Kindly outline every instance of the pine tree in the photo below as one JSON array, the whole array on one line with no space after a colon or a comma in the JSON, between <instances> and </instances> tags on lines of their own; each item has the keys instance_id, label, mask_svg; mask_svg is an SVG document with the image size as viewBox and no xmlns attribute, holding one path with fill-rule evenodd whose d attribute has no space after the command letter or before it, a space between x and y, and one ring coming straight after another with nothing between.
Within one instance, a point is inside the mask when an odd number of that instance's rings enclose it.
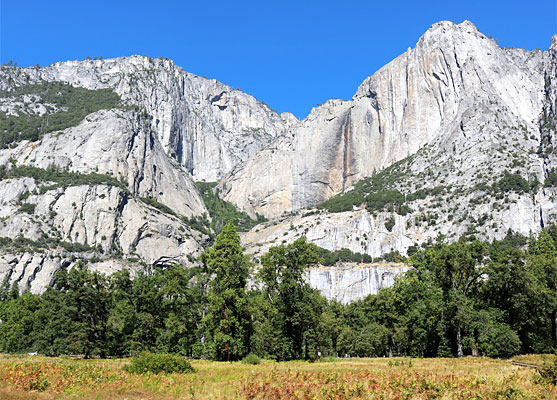
<instances>
[{"instance_id":1,"label":"pine tree","mask_svg":"<svg viewBox=\"0 0 557 400\"><path fill-rule=\"evenodd\" d=\"M207 300L208 304L208 311L204 321L207 332L212 341L209 345L211 356L218 360L237 360L246 354L249 341L249 324L248 301L246 293L246 284L249 272L249 265L243 253L235 226L230 222L223 229L217 238L215 244L201 255L201 260L210 278Z\"/></svg>"}]
</instances>

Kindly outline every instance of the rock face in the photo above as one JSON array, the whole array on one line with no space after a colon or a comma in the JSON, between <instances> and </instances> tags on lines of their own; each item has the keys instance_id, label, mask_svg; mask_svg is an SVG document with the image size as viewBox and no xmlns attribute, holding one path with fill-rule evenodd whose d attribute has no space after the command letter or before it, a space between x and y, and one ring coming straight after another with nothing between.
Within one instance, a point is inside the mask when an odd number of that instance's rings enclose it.
<instances>
[{"instance_id":1,"label":"rock face","mask_svg":"<svg viewBox=\"0 0 557 400\"><path fill-rule=\"evenodd\" d=\"M268 215L276 215L320 202L337 193L356 193L351 185L370 175L377 184L370 185L367 192L386 195L397 190L405 199L405 212L389 212L388 208L360 208L338 213L327 212L327 207L310 212L297 211L255 228L242 237L249 252L260 255L277 242L290 242L301 236L329 250L344 248L378 257L390 252L405 254L411 246L424 243L442 235L450 241L469 234L487 240L503 238L509 228L526 236L557 220L557 188L551 178L557 170L555 138L556 59L557 35L547 52L500 48L467 21L459 25L443 22L433 26L419 41L417 46L384 67L362 84L351 102L331 101L318 108L292 132L295 136L279 139L274 150L266 150L235 170L223 183L228 189L227 198L248 209ZM262 173L257 176L249 172L253 167ZM268 171L272 171L265 180L257 180ZM279 167L280 162L292 168ZM517 185L506 185L515 179Z\"/></svg>"},{"instance_id":2,"label":"rock face","mask_svg":"<svg viewBox=\"0 0 557 400\"><path fill-rule=\"evenodd\" d=\"M13 246L1 250L9 257L0 262L0 276L8 274L12 282L18 281L22 290L38 291L48 285L56 270L74 263L76 255L69 251L67 258L41 254L46 240L51 248L63 242L88 246L87 252L76 256L101 258L101 264L118 269L134 263L122 262L122 257L141 261L146 267L173 264L191 265L202 250L206 237L188 226L179 217L191 218L208 212L192 180L216 180L237 164L265 146L298 120L290 113L279 115L253 97L215 81L184 72L169 60L133 56L119 59L56 63L46 68L27 68L1 67L0 72L0 89L8 91L20 86L55 81L92 89L110 88L120 95L124 103L139 111L102 111L89 115L78 126L47 135L39 142L21 142L14 148L0 150L0 166L18 168L23 166L44 169L54 166L62 170L80 174L107 174L120 181L123 185L85 184L57 185L51 182L38 182L30 176L0 180L0 237L15 239L20 237L34 242ZM33 94L14 99L8 95L0 100L0 110L10 116L43 115L63 110ZM32 212L18 212L24 204L34 205ZM170 208L171 214L156 208L156 202Z\"/></svg>"},{"instance_id":3,"label":"rock face","mask_svg":"<svg viewBox=\"0 0 557 400\"><path fill-rule=\"evenodd\" d=\"M216 181L238 164L265 147L274 139L283 134L286 129L298 120L290 113L279 115L266 105L247 94L216 81L185 72L168 59L153 59L141 56L131 56L118 59L59 62L44 68L4 68L0 75L0 90L7 90L11 85L44 81L59 81L90 89L111 88L126 102L137 106L152 117L151 127L166 153L187 169L194 180Z\"/></svg>"},{"instance_id":4,"label":"rock face","mask_svg":"<svg viewBox=\"0 0 557 400\"><path fill-rule=\"evenodd\" d=\"M65 252L61 252L53 250L41 253L5 254L0 255L0 273L3 277L7 273L12 283L17 282L19 286L20 290L35 293L40 293L47 287L53 285L55 273L62 268L72 268L76 263L76 254ZM119 259L108 259L103 261L95 261L89 260L88 265L91 270L95 270L107 274L111 274L120 270L126 269L130 271L133 277L140 270L144 270L141 266L135 263ZM82 259L87 260L88 254L82 254Z\"/></svg>"},{"instance_id":5,"label":"rock face","mask_svg":"<svg viewBox=\"0 0 557 400\"><path fill-rule=\"evenodd\" d=\"M45 169L52 165L71 171L86 174L90 173L109 174L126 183L130 191L137 196L152 197L185 216L199 215L206 211L205 207L192 181L191 176L166 155L149 124L149 120L134 112L108 111L102 111L90 115L79 125L60 134L48 134L41 140L40 144L24 142L14 149L0 151L0 164L7 164L9 160L15 161L14 166L27 165Z\"/></svg>"},{"instance_id":6,"label":"rock face","mask_svg":"<svg viewBox=\"0 0 557 400\"><path fill-rule=\"evenodd\" d=\"M380 289L389 287L393 285L395 277L409 269L407 265L392 263L362 264L346 263L342 263L334 267L326 267L312 268L308 271L307 278L308 282L312 288L319 290L326 298L335 300L345 304L362 299L369 295L373 295L378 293Z\"/></svg>"},{"instance_id":7,"label":"rock face","mask_svg":"<svg viewBox=\"0 0 557 400\"><path fill-rule=\"evenodd\" d=\"M226 199L252 213L256 212L271 217L319 203L347 189L355 182L415 153L422 147L436 140L471 133L472 127L463 125L471 118L478 120L474 128L494 123L492 113L498 110L497 124L505 123L524 126L529 134L538 131L537 123L544 99L544 82L543 65L547 53L502 48L479 32L473 24L466 21L458 25L451 22L443 22L433 25L418 42L415 48L409 50L364 81L351 101L331 100L314 109L307 118L270 146L236 168L222 182Z\"/></svg>"},{"instance_id":8,"label":"rock face","mask_svg":"<svg viewBox=\"0 0 557 400\"><path fill-rule=\"evenodd\" d=\"M30 240L17 248L19 254L12 253L12 248L3 249L10 255L4 263L0 262L0 274L8 273L15 280L25 279L19 287L37 290L47 284L54 273L67 263L68 258L38 254L41 243L56 247L61 242L83 244L89 252L97 252L97 258L111 260L116 253L121 258L135 258L149 265L190 264L192 259L200 254L205 237L185 224L176 215L190 217L207 211L188 173L166 155L149 124L137 112L112 110L91 114L80 124L61 133L47 134L39 143L21 142L16 148L0 150L0 164L10 168L33 167L45 171L54 166L65 173L75 173L75 177L104 176L115 179L105 181L97 179L90 182L65 182L63 186L50 181L48 176L43 179L28 177L12 177L0 181L0 218L0 237L13 239L22 238ZM145 198L151 198L171 208L175 215L163 212L145 202ZM22 211L25 205L33 205L31 210ZM120 266L121 261L108 263Z\"/></svg>"},{"instance_id":9,"label":"rock face","mask_svg":"<svg viewBox=\"0 0 557 400\"><path fill-rule=\"evenodd\" d=\"M22 289L39 292L50 284L57 269L71 267L79 259L87 259L91 267L109 273L123 268L139 271L175 264L192 266L208 240L195 218L208 212L193 181L219 181L218 194L253 216L260 213L272 219L240 235L248 254L258 258L273 245L291 242L302 236L328 250L348 249L378 258L395 251L405 256L410 248L442 236L451 241L467 235L489 240L502 238L509 229L527 235L557 221L557 35L548 52L501 48L467 21L460 24L441 22L430 27L415 46L365 80L350 101L331 100L314 109L302 122L289 113L279 115L254 98L215 81L185 72L168 60L135 56L115 59L56 63L44 68L0 67L0 122L12 118L44 117L69 110L69 105L51 103L32 92L10 97L16 87L55 81L92 89L110 88L120 95L122 102L117 108L90 113L77 126L42 135L38 141L0 142L0 279L6 275ZM307 280L327 296L348 303L392 284L395 274L406 271L405 265L370 264L311 269ZM332 202L311 208L336 195Z\"/></svg>"}]
</instances>

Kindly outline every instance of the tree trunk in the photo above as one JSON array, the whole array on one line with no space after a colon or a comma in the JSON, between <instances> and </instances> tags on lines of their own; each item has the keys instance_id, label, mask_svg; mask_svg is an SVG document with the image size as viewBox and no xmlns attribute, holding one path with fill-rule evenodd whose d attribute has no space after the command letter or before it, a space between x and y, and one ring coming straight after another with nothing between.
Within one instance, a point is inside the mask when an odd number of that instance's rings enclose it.
<instances>
[{"instance_id":1,"label":"tree trunk","mask_svg":"<svg viewBox=\"0 0 557 400\"><path fill-rule=\"evenodd\" d=\"M554 347L557 348L557 309L554 314Z\"/></svg>"},{"instance_id":2,"label":"tree trunk","mask_svg":"<svg viewBox=\"0 0 557 400\"><path fill-rule=\"evenodd\" d=\"M391 335L390 339L389 350L389 358L392 358L393 356L393 347L397 346L395 344L394 338Z\"/></svg>"},{"instance_id":3,"label":"tree trunk","mask_svg":"<svg viewBox=\"0 0 557 400\"><path fill-rule=\"evenodd\" d=\"M463 354L462 340L460 324L458 325L457 326L456 336L457 348L457 357L461 357L465 354Z\"/></svg>"}]
</instances>

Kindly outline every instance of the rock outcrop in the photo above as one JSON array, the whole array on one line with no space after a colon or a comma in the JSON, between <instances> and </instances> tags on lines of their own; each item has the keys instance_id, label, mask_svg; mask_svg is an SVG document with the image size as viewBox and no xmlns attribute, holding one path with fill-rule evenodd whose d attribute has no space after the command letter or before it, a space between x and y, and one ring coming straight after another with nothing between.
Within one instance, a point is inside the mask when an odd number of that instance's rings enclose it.
<instances>
[{"instance_id":1,"label":"rock outcrop","mask_svg":"<svg viewBox=\"0 0 557 400\"><path fill-rule=\"evenodd\" d=\"M401 263L386 263L366 264L342 263L333 267L318 267L309 269L306 279L311 287L320 291L326 298L335 300L345 304L362 299L369 295L375 295L383 288L393 286L396 276L409 270L409 267Z\"/></svg>"}]
</instances>

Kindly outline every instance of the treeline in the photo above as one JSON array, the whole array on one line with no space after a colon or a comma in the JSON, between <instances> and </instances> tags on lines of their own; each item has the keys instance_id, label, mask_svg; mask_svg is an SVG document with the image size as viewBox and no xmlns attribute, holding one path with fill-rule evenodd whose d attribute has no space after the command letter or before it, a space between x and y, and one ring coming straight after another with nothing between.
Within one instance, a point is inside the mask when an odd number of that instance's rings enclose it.
<instances>
[{"instance_id":1,"label":"treeline","mask_svg":"<svg viewBox=\"0 0 557 400\"><path fill-rule=\"evenodd\" d=\"M327 300L304 281L306 267L321 261L319 248L302 238L291 244L273 247L261 259L262 266L255 272L244 255L234 225L228 223L217 238L215 244L201 255L201 267L186 269L176 266L132 278L126 270L108 276L88 270L85 264L79 263L69 271L61 270L55 277L53 286L39 296L28 292L20 295L17 285L10 287L6 278L0 288L0 352L37 352L50 355L67 354L82 354L86 356L126 356L144 350L175 353L197 358L236 360L250 353L277 360L310 359L320 354L324 356L462 356L476 351L481 355L506 357L517 353L548 353L557 346L557 229L552 226L526 242L519 236L510 232L505 240L489 243L476 241L447 244L440 241L412 255L408 261L414 268L397 279L395 285L363 300L346 305ZM248 286L250 271L257 284Z\"/></svg>"},{"instance_id":2,"label":"treeline","mask_svg":"<svg viewBox=\"0 0 557 400\"><path fill-rule=\"evenodd\" d=\"M110 109L120 106L120 96L110 89L102 89L92 90L58 82L44 82L37 84L30 84L21 86L12 91L0 91L0 97L9 98L17 98L26 95L35 95L40 97L42 103L54 105L57 109L55 112L43 114L22 114L17 116L9 115L4 112L0 112L0 149L8 147L12 144L24 140L37 141L46 133L65 129L77 125L89 114L104 109Z\"/></svg>"},{"instance_id":3,"label":"treeline","mask_svg":"<svg viewBox=\"0 0 557 400\"><path fill-rule=\"evenodd\" d=\"M9 168L5 165L0 165L0 180L12 178L30 177L34 179L38 182L51 182L52 185L40 187L39 193L43 194L47 191L60 187L101 184L119 187L128 192L127 183L111 175L106 174L92 173L85 174L77 172L72 172L59 167L53 164L46 169L30 166L17 166L14 164Z\"/></svg>"},{"instance_id":4,"label":"treeline","mask_svg":"<svg viewBox=\"0 0 557 400\"><path fill-rule=\"evenodd\" d=\"M339 250L333 251L318 247L318 254L320 257L321 264L327 266L331 266L335 265L338 261L345 262L370 263L374 261L371 256L367 254L363 254L358 252L353 252L349 249L343 248Z\"/></svg>"},{"instance_id":5,"label":"treeline","mask_svg":"<svg viewBox=\"0 0 557 400\"><path fill-rule=\"evenodd\" d=\"M7 237L0 237L0 248L7 252L12 251L16 253L33 251L34 252L39 252L58 247L58 246L69 252L91 252L97 250L102 250L102 248L95 248L88 245L75 242L67 242L55 237L42 237L36 241L20 236L19 236L14 239ZM7 290L4 287L4 292Z\"/></svg>"}]
</instances>

